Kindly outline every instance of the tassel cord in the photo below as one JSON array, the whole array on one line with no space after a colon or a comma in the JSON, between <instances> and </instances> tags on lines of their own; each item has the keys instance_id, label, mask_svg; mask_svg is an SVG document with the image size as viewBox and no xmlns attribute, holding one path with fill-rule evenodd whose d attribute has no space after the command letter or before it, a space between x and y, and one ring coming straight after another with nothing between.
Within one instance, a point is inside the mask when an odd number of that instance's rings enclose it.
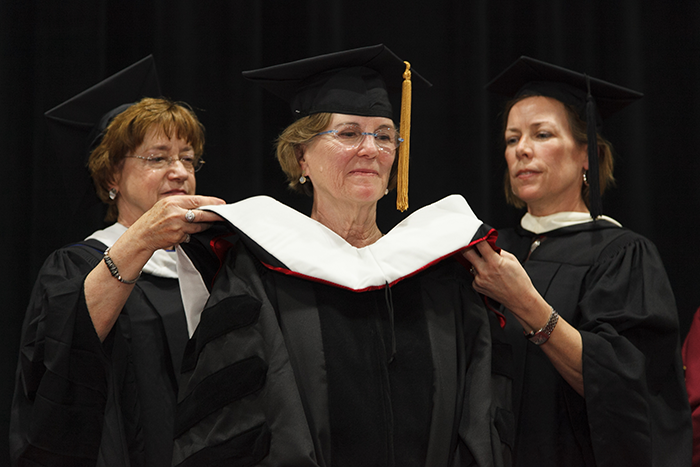
<instances>
[{"instance_id":1,"label":"tassel cord","mask_svg":"<svg viewBox=\"0 0 700 467\"><path fill-rule=\"evenodd\" d=\"M398 156L397 197L397 209L402 212L408 209L408 176L409 164L411 117L411 103L412 87L410 66L410 62L404 62L406 68L403 75L401 106L400 135L403 140L399 147Z\"/></svg>"}]
</instances>

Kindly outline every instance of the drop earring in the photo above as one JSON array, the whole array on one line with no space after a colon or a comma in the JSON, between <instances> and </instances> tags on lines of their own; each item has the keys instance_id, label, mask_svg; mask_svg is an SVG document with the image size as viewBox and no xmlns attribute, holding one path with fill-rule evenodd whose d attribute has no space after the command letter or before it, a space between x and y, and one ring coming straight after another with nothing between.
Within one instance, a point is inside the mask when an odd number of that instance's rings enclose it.
<instances>
[{"instance_id":1,"label":"drop earring","mask_svg":"<svg viewBox=\"0 0 700 467\"><path fill-rule=\"evenodd\" d=\"M299 179L299 183L303 185L304 184L305 184L307 180L305 176L303 175L301 175Z\"/></svg>"},{"instance_id":2,"label":"drop earring","mask_svg":"<svg viewBox=\"0 0 700 467\"><path fill-rule=\"evenodd\" d=\"M584 170L583 175L583 182L585 186L589 186L589 183L587 179L587 171Z\"/></svg>"},{"instance_id":3,"label":"drop earring","mask_svg":"<svg viewBox=\"0 0 700 467\"><path fill-rule=\"evenodd\" d=\"M117 191L116 187L114 187L109 190L108 195L110 200L114 200L115 199L117 195Z\"/></svg>"}]
</instances>

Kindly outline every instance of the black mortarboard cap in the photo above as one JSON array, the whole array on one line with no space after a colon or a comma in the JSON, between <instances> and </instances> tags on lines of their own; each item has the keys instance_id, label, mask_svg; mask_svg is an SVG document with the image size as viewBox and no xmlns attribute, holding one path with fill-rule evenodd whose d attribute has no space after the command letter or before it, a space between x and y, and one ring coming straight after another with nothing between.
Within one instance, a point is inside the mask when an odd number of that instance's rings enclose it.
<instances>
[{"instance_id":1,"label":"black mortarboard cap","mask_svg":"<svg viewBox=\"0 0 700 467\"><path fill-rule=\"evenodd\" d=\"M48 128L49 140L54 150L62 175L65 195L76 211L98 201L94 193L92 182L86 167L86 162L90 152L98 145L103 131L113 118L134 103L145 97L159 97L161 93L153 55L149 55L135 63L44 113Z\"/></svg>"},{"instance_id":2,"label":"black mortarboard cap","mask_svg":"<svg viewBox=\"0 0 700 467\"><path fill-rule=\"evenodd\" d=\"M304 59L259 69L242 72L244 77L258 84L289 103L295 119L322 112L350 114L360 116L394 118L389 94L396 92L402 94L401 125L400 131L403 141L399 150L399 172L397 188L397 209L407 210L408 156L410 128L411 78L428 86L432 86L425 78L410 70L410 66L382 44L378 44Z\"/></svg>"},{"instance_id":3,"label":"black mortarboard cap","mask_svg":"<svg viewBox=\"0 0 700 467\"><path fill-rule=\"evenodd\" d=\"M602 128L602 120L631 104L642 97L642 93L554 65L525 56L521 57L485 86L487 90L511 98L515 98L528 94L540 95L553 98L570 105L576 110L580 118L587 122L588 142L590 210L593 220L602 214L598 165L598 156L596 130Z\"/></svg>"},{"instance_id":4,"label":"black mortarboard cap","mask_svg":"<svg viewBox=\"0 0 700 467\"><path fill-rule=\"evenodd\" d=\"M341 113L365 116L394 118L388 92L401 91L402 85L401 77L406 67L403 60L382 44L322 55L259 69L242 72L244 77L257 83L266 89L289 103L296 119L320 112ZM417 73L412 72L412 77L430 86L430 83Z\"/></svg>"}]
</instances>

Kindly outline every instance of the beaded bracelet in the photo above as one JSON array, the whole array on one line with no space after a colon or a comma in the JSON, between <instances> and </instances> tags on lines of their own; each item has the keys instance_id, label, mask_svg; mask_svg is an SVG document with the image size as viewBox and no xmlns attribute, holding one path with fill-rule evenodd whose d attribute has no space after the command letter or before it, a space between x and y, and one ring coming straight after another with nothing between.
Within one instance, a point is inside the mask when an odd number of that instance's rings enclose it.
<instances>
[{"instance_id":1,"label":"beaded bracelet","mask_svg":"<svg viewBox=\"0 0 700 467\"><path fill-rule=\"evenodd\" d=\"M105 250L103 257L105 263L110 271L111 275L118 280L123 283L128 284L133 284L137 282L141 275L140 271L138 275L134 280L127 280L122 278L117 267L114 263L109 254L111 247L110 247Z\"/></svg>"}]
</instances>

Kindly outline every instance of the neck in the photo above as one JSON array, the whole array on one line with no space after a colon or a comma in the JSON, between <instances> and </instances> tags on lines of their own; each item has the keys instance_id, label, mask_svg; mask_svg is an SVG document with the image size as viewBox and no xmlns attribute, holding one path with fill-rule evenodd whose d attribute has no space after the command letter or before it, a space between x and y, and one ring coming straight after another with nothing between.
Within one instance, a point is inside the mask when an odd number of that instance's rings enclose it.
<instances>
[{"instance_id":1,"label":"neck","mask_svg":"<svg viewBox=\"0 0 700 467\"><path fill-rule=\"evenodd\" d=\"M542 217L561 212L581 212L588 213L589 211L582 199L580 199L572 203L561 203L537 204L531 203L527 205L528 214L529 213L534 216Z\"/></svg>"},{"instance_id":2,"label":"neck","mask_svg":"<svg viewBox=\"0 0 700 467\"><path fill-rule=\"evenodd\" d=\"M322 224L343 238L351 245L357 248L361 248L372 244L383 236L376 223L376 202L361 206L355 205L351 205L341 206L336 203L327 204L319 203L316 199L312 209L311 218Z\"/></svg>"},{"instance_id":3,"label":"neck","mask_svg":"<svg viewBox=\"0 0 700 467\"><path fill-rule=\"evenodd\" d=\"M128 228L130 227L139 219L140 215L131 205L127 203L122 201L122 198L118 198L117 201L118 215L117 222L118 222Z\"/></svg>"},{"instance_id":4,"label":"neck","mask_svg":"<svg viewBox=\"0 0 700 467\"><path fill-rule=\"evenodd\" d=\"M117 220L118 223L128 228L132 226L130 225L133 225L133 221L128 220L128 219L121 215L120 214Z\"/></svg>"}]
</instances>

